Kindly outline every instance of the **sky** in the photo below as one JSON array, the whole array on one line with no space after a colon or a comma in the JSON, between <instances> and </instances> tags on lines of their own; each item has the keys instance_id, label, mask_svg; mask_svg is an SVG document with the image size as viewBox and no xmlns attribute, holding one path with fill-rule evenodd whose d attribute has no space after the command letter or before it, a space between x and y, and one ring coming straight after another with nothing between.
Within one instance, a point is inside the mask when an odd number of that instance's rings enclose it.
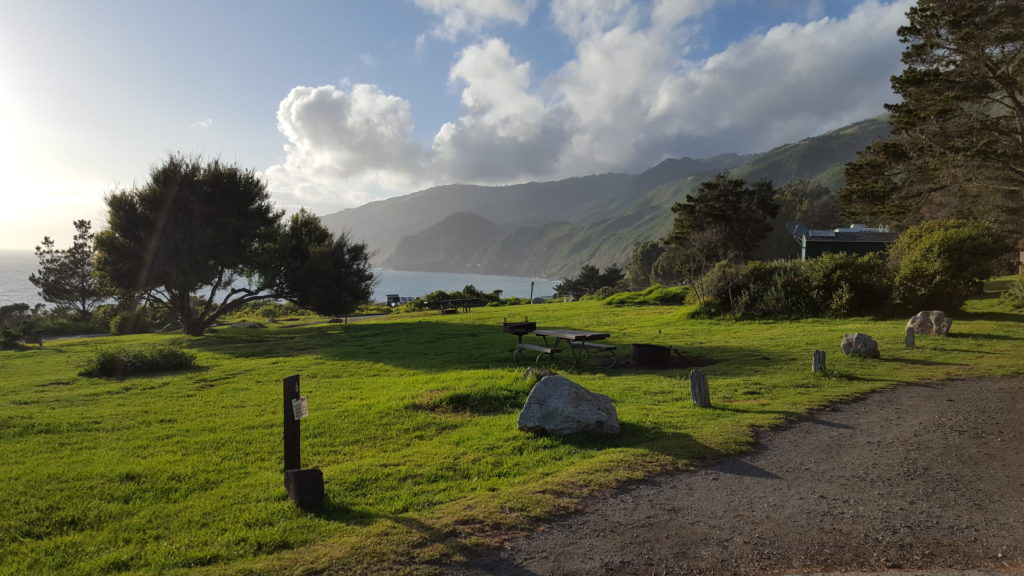
<instances>
[{"instance_id":1,"label":"sky","mask_svg":"<svg viewBox=\"0 0 1024 576\"><path fill-rule=\"evenodd\" d=\"M901 69L897 31L912 0L202 0L0 0L0 199L0 249L31 249L48 235L61 247L70 244L74 219L91 219L95 230L104 227L104 195L145 184L150 169L174 152L219 159L261 173L278 207L322 214L447 183L498 184L549 180L606 172L639 172L667 158L759 152L883 113L883 104L896 101L888 80Z\"/></svg>"}]
</instances>

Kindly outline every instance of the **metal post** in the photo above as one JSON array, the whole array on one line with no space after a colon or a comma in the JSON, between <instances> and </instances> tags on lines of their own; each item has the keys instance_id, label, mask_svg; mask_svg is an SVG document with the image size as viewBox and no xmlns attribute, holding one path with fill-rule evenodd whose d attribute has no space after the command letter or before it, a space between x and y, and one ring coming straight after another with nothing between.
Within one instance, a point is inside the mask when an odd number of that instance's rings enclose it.
<instances>
[{"instance_id":1,"label":"metal post","mask_svg":"<svg viewBox=\"0 0 1024 576\"><path fill-rule=\"evenodd\" d=\"M284 401L283 405L284 443L284 470L296 470L301 468L300 443L300 421L295 418L292 401L300 398L300 375L294 375L284 379Z\"/></svg>"}]
</instances>

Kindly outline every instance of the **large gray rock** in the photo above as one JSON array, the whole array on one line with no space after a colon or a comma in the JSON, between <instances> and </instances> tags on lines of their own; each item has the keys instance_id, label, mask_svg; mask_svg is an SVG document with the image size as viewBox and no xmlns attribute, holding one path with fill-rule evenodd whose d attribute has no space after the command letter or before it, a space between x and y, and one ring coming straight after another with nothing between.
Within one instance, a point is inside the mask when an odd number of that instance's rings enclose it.
<instances>
[{"instance_id":1,"label":"large gray rock","mask_svg":"<svg viewBox=\"0 0 1024 576\"><path fill-rule=\"evenodd\" d=\"M841 349L845 354L870 358L880 358L880 354L877 343L868 335L860 333L845 334L841 345Z\"/></svg>"},{"instance_id":2,"label":"large gray rock","mask_svg":"<svg viewBox=\"0 0 1024 576\"><path fill-rule=\"evenodd\" d=\"M917 335L935 335L944 336L948 334L952 324L952 319L946 316L943 311L933 310L935 311L922 311L910 318L907 324L907 328L912 328Z\"/></svg>"},{"instance_id":3,"label":"large gray rock","mask_svg":"<svg viewBox=\"0 0 1024 576\"><path fill-rule=\"evenodd\" d=\"M609 397L589 391L563 376L554 375L544 377L533 387L519 416L518 427L521 431L563 436L578 433L606 435L617 435L621 431L616 411Z\"/></svg>"}]
</instances>

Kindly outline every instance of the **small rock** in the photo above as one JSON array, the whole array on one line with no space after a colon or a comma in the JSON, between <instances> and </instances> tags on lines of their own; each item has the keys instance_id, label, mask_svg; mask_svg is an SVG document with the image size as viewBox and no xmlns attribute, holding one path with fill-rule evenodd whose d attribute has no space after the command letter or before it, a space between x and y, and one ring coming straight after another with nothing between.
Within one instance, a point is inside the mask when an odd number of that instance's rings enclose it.
<instances>
[{"instance_id":1,"label":"small rock","mask_svg":"<svg viewBox=\"0 0 1024 576\"><path fill-rule=\"evenodd\" d=\"M868 335L860 333L846 334L843 338L841 349L845 354L870 358L880 358L880 354L877 343Z\"/></svg>"}]
</instances>

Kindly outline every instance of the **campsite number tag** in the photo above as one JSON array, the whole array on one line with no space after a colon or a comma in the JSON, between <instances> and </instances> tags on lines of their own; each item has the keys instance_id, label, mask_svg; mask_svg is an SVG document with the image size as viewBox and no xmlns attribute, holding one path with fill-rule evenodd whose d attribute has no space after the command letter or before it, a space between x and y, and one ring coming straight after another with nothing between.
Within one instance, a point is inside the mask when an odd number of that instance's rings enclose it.
<instances>
[{"instance_id":1,"label":"campsite number tag","mask_svg":"<svg viewBox=\"0 0 1024 576\"><path fill-rule=\"evenodd\" d=\"M292 400L293 415L295 420L297 421L308 416L309 414L308 405L306 396L304 396Z\"/></svg>"}]
</instances>

